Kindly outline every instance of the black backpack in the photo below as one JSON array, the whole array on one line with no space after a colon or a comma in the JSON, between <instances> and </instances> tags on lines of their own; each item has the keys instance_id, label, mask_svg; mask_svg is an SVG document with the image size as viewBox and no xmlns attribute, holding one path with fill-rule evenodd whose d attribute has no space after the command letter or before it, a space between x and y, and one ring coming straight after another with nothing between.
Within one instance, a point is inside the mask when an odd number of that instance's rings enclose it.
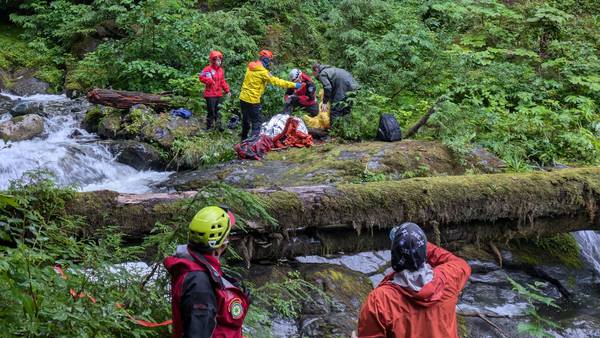
<instances>
[{"instance_id":1,"label":"black backpack","mask_svg":"<svg viewBox=\"0 0 600 338\"><path fill-rule=\"evenodd\" d=\"M400 127L397 121L394 116L387 114L382 114L380 118L378 131L377 135L377 139L390 142L401 140L402 136Z\"/></svg>"}]
</instances>

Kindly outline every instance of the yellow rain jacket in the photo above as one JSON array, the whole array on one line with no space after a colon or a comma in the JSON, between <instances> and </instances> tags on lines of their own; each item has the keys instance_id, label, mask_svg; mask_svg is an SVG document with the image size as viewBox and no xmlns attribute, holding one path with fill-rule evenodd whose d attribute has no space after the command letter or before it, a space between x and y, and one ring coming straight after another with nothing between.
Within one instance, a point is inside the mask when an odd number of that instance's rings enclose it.
<instances>
[{"instance_id":1,"label":"yellow rain jacket","mask_svg":"<svg viewBox=\"0 0 600 338\"><path fill-rule=\"evenodd\" d=\"M295 82L286 81L271 75L269 71L264 67L260 61L249 62L242 86L241 92L239 97L241 101L253 104L259 104L261 100L261 97L264 92L267 82L283 88L295 88Z\"/></svg>"}]
</instances>

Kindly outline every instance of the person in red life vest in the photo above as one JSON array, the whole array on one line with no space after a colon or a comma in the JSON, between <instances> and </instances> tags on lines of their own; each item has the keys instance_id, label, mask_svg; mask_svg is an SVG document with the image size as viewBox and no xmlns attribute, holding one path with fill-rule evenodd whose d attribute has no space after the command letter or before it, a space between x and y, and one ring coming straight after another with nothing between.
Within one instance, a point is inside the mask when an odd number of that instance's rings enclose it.
<instances>
[{"instance_id":1,"label":"person in red life vest","mask_svg":"<svg viewBox=\"0 0 600 338\"><path fill-rule=\"evenodd\" d=\"M249 296L241 287L238 281L223 274L219 258L227 248L229 234L235 223L235 216L229 211L217 206L209 206L200 210L190 222L188 236L188 244L178 246L175 254L164 259L164 264L171 276L173 334L174 338L190 337L197 338L217 337L222 338L242 338L242 325L250 304Z\"/></svg>"},{"instance_id":2,"label":"person in red life vest","mask_svg":"<svg viewBox=\"0 0 600 338\"><path fill-rule=\"evenodd\" d=\"M458 337L457 327L456 306L460 293L472 272L466 261L439 247L427 242L426 235L420 227L413 223L404 223L390 231L390 238L392 242L391 255L391 264L394 271L386 277L368 296L361 309L358 322L358 337L433 338L447 338Z\"/></svg>"},{"instance_id":3,"label":"person in red life vest","mask_svg":"<svg viewBox=\"0 0 600 338\"><path fill-rule=\"evenodd\" d=\"M223 95L223 91L229 96L231 96L230 89L225 79L223 68L222 69L223 56L221 52L213 50L209 55L209 65L205 67L199 75L199 80L206 85L205 86L204 96L207 104L207 131L214 127L221 131L223 131L220 124L220 116L219 111Z\"/></svg>"},{"instance_id":4,"label":"person in red life vest","mask_svg":"<svg viewBox=\"0 0 600 338\"><path fill-rule=\"evenodd\" d=\"M290 72L289 76L291 81L296 83L300 83L301 87L298 89L288 89L284 97L285 103L283 114L291 114L295 107L299 107L305 111L311 116L314 117L318 115L319 111L316 98L316 87L310 76L307 75L298 69L294 68Z\"/></svg>"}]
</instances>

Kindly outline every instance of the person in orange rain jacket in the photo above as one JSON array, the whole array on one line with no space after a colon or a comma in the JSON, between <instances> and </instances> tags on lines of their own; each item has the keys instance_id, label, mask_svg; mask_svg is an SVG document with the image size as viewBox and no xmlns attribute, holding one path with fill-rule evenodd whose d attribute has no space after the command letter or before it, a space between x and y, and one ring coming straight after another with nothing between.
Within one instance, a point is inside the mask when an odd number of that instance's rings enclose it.
<instances>
[{"instance_id":1,"label":"person in orange rain jacket","mask_svg":"<svg viewBox=\"0 0 600 338\"><path fill-rule=\"evenodd\" d=\"M472 272L466 261L439 247L427 242L426 235L420 227L413 223L405 223L391 230L390 237L392 242L391 259L393 271L369 294L361 309L358 322L358 337L371 338L391 337L400 338L449 338L458 337L456 311L456 305L460 293Z\"/></svg>"},{"instance_id":2,"label":"person in orange rain jacket","mask_svg":"<svg viewBox=\"0 0 600 338\"><path fill-rule=\"evenodd\" d=\"M214 127L221 131L220 118L219 110L223 95L223 91L229 96L231 95L229 86L225 80L223 68L222 69L223 56L221 52L214 50L209 53L209 65L205 67L199 75L199 80L206 85L205 86L204 96L207 104L207 131Z\"/></svg>"}]
</instances>

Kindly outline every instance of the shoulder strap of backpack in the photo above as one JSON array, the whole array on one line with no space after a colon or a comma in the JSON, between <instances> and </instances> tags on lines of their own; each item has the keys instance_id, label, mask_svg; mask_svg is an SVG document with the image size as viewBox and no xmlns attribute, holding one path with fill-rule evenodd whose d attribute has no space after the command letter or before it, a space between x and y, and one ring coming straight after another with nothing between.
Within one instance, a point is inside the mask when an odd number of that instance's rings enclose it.
<instances>
[{"instance_id":1,"label":"shoulder strap of backpack","mask_svg":"<svg viewBox=\"0 0 600 338\"><path fill-rule=\"evenodd\" d=\"M193 259L199 264L207 269L211 278L211 280L215 286L220 288L224 288L222 278L219 274L219 272L208 262L204 256L200 255L198 255L192 251L193 250L188 249L188 252Z\"/></svg>"}]
</instances>

